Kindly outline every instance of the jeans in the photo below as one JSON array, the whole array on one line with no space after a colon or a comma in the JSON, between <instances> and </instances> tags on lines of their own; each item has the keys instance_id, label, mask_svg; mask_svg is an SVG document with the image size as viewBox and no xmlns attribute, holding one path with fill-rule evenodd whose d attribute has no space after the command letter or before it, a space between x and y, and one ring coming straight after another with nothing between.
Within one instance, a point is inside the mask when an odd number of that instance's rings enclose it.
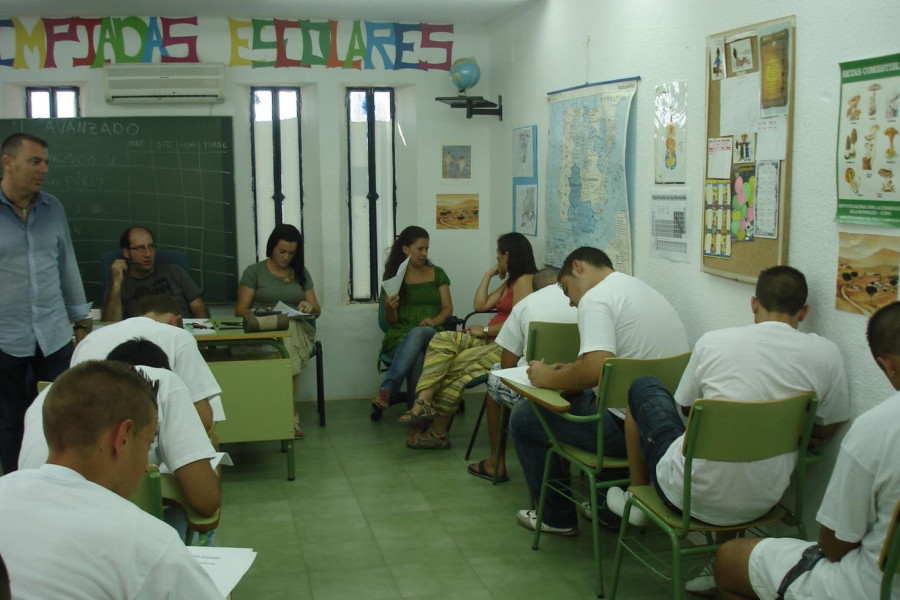
<instances>
[{"instance_id":1,"label":"jeans","mask_svg":"<svg viewBox=\"0 0 900 600\"><path fill-rule=\"evenodd\" d=\"M522 466L528 487L536 505L539 499L547 453L550 446L548 438L535 413L531 402L519 402L511 412L510 431L518 458ZM597 440L597 423L573 423L556 414L538 407L557 440L566 442L588 451L595 452ZM556 527L577 527L577 516L571 499L548 489L543 516L543 523ZM602 426L604 434L604 454L624 458L626 454L624 433L609 411L604 411ZM583 416L597 414L596 397L593 390L585 390L568 399L571 405L569 414ZM559 460L550 460L550 478L561 478L564 474Z\"/></svg>"},{"instance_id":2,"label":"jeans","mask_svg":"<svg viewBox=\"0 0 900 600\"><path fill-rule=\"evenodd\" d=\"M43 355L39 347L36 347L34 356L22 357L11 356L0 350L0 466L5 474L16 470L24 429L24 416L27 409L37 395L36 385L37 381L51 381L68 368L74 348L72 344L66 343L63 347L47 356Z\"/></svg>"},{"instance_id":3,"label":"jeans","mask_svg":"<svg viewBox=\"0 0 900 600\"><path fill-rule=\"evenodd\" d=\"M380 389L387 389L394 397L399 391L405 379L407 385L408 397L407 403L411 407L415 399L415 390L422 372L426 352L429 342L436 332L434 328L426 326L417 326L406 333L397 347L389 353L392 358L392 362L385 375Z\"/></svg>"},{"instance_id":4,"label":"jeans","mask_svg":"<svg viewBox=\"0 0 900 600\"><path fill-rule=\"evenodd\" d=\"M656 467L671 445L684 434L685 430L679 409L672 396L659 379L649 376L644 376L634 380L629 390L628 397L629 411L636 423L640 433L641 450L660 498L671 508L681 512L667 497L656 481Z\"/></svg>"}]
</instances>

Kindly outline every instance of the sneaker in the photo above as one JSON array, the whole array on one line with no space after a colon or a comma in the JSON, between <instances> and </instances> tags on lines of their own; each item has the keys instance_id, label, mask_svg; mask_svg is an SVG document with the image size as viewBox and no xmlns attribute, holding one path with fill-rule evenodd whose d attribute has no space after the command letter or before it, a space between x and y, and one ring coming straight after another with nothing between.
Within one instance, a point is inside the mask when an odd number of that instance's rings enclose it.
<instances>
[{"instance_id":1,"label":"sneaker","mask_svg":"<svg viewBox=\"0 0 900 600\"><path fill-rule=\"evenodd\" d=\"M607 507L615 514L621 517L624 512L624 508L627 501L633 494L629 491L625 491L620 488L612 487L607 490ZM649 519L645 513L633 507L629 515L629 524L640 527L644 527L649 523Z\"/></svg>"},{"instance_id":2,"label":"sneaker","mask_svg":"<svg viewBox=\"0 0 900 600\"><path fill-rule=\"evenodd\" d=\"M614 531L618 531L621 521L621 517L613 512L605 505L598 509L598 523L607 529ZM591 522L590 502L584 501L576 505L578 514L586 521Z\"/></svg>"},{"instance_id":3,"label":"sneaker","mask_svg":"<svg viewBox=\"0 0 900 600\"><path fill-rule=\"evenodd\" d=\"M713 569L714 559L710 559L699 575L689 580L685 584L685 590L693 594L705 597L717 597L717 589L713 574Z\"/></svg>"},{"instance_id":4,"label":"sneaker","mask_svg":"<svg viewBox=\"0 0 900 600\"><path fill-rule=\"evenodd\" d=\"M518 511L516 516L518 524L527 529L534 530L537 522L536 510L532 509L525 509ZM541 527L541 533L548 533L563 536L572 536L577 534L577 527L567 527L569 528L554 527L542 522Z\"/></svg>"}]
</instances>

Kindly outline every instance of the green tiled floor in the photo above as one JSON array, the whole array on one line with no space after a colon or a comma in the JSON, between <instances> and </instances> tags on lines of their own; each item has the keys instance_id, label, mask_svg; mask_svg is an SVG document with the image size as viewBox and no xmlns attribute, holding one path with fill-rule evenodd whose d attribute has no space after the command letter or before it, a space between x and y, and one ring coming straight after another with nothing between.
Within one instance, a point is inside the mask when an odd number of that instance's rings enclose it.
<instances>
[{"instance_id":1,"label":"green tiled floor","mask_svg":"<svg viewBox=\"0 0 900 600\"><path fill-rule=\"evenodd\" d=\"M255 563L233 593L236 600L291 599L517 599L586 599L595 597L590 528L582 522L579 536L568 538L542 536L540 551L531 550L531 533L515 524L515 511L528 506L526 487L516 459L510 461L511 482L496 486L466 473L463 457L480 401L472 399L469 412L457 418L451 433L453 448L448 451L413 451L404 447L405 430L394 422L401 412L393 407L379 423L369 421L369 400L328 402L328 427L318 428L314 404L302 404L301 415L307 438L296 446L297 479L287 482L284 457L276 443L233 444L226 447L236 463L223 472L223 514L215 545L252 547L259 553ZM619 599L671 598L669 585L626 559ZM604 571L609 584L614 534L603 532ZM482 431L472 459L487 457L486 433Z\"/></svg>"}]
</instances>

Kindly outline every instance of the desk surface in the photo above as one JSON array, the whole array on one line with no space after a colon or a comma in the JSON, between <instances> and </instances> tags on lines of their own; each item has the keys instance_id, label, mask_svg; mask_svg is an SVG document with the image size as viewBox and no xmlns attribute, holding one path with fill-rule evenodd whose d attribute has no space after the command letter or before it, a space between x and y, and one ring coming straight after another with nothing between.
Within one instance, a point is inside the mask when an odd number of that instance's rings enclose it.
<instances>
[{"instance_id":1,"label":"desk surface","mask_svg":"<svg viewBox=\"0 0 900 600\"><path fill-rule=\"evenodd\" d=\"M215 327L215 329L194 329L188 324L185 325L185 329L191 332L195 339L199 342L233 341L256 340L270 340L290 337L291 333L289 329L274 331L264 331L248 333L244 332L242 328L220 328L222 322L234 322L235 319L208 319Z\"/></svg>"},{"instance_id":2,"label":"desk surface","mask_svg":"<svg viewBox=\"0 0 900 600\"><path fill-rule=\"evenodd\" d=\"M571 409L571 404L561 396L559 390L539 388L524 385L501 377L501 381L513 390L522 396L531 400L551 411L559 413L567 412Z\"/></svg>"}]
</instances>

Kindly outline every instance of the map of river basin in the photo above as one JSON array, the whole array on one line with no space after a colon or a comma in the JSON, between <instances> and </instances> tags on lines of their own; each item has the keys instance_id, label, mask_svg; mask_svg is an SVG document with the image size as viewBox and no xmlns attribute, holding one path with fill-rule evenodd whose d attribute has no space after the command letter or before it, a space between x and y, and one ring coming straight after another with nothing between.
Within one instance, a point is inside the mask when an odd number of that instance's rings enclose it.
<instances>
[{"instance_id":1,"label":"map of river basin","mask_svg":"<svg viewBox=\"0 0 900 600\"><path fill-rule=\"evenodd\" d=\"M626 136L630 107L637 83L635 79L583 87L550 95L550 107L547 178L547 263L559 267L571 251L582 246L592 246L607 252L616 270L630 274L632 270L631 233L627 195L625 166Z\"/></svg>"}]
</instances>

